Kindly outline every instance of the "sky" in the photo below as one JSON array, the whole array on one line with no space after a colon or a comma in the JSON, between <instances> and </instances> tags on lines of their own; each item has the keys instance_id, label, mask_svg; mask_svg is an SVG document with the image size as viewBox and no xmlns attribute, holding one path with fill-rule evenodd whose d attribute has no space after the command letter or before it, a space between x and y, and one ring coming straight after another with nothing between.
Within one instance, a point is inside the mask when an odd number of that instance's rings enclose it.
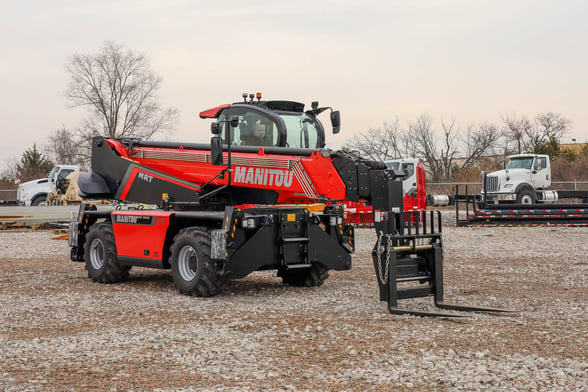
<instances>
[{"instance_id":1,"label":"sky","mask_svg":"<svg viewBox=\"0 0 588 392\"><path fill-rule=\"evenodd\" d=\"M153 137L157 140L204 142L210 139L210 120L198 119L199 111L240 100L242 93L262 92L265 99L288 99L310 104L313 100L341 111L341 134L327 136L328 147L339 148L353 135L398 119L403 125L426 113L439 125L441 119L455 119L458 126L481 122L500 124L505 115L535 117L538 113L555 112L571 121L570 131L563 142L588 140L588 0L575 0L250 0L246 1L158 0L0 0L0 171L35 143L42 147L59 127L74 128L88 115L82 108L72 108L64 95L69 79L65 66L74 54L96 54L107 40L146 55L153 71L163 78L157 101L164 107L176 107L181 115L173 133Z\"/></svg>"}]
</instances>

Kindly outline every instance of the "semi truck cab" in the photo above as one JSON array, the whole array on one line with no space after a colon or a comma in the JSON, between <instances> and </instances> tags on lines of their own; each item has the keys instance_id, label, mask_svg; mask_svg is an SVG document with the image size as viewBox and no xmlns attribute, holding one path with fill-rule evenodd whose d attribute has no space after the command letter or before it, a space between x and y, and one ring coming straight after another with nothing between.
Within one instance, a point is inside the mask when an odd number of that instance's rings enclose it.
<instances>
[{"instance_id":1,"label":"semi truck cab","mask_svg":"<svg viewBox=\"0 0 588 392\"><path fill-rule=\"evenodd\" d=\"M75 165L63 165L55 165L46 178L36 179L20 184L17 190L17 199L19 205L30 206L39 206L47 204L47 195L57 188L58 182L63 181L71 172L79 172L80 170L79 166Z\"/></svg>"},{"instance_id":2,"label":"semi truck cab","mask_svg":"<svg viewBox=\"0 0 588 392\"><path fill-rule=\"evenodd\" d=\"M486 198L487 201L498 203L503 202L513 202L519 204L532 204L538 201L542 201L544 193L539 192L551 185L551 169L549 156L540 154L524 154L510 155L506 160L505 169L493 172L486 175L482 189L482 193Z\"/></svg>"}]
</instances>

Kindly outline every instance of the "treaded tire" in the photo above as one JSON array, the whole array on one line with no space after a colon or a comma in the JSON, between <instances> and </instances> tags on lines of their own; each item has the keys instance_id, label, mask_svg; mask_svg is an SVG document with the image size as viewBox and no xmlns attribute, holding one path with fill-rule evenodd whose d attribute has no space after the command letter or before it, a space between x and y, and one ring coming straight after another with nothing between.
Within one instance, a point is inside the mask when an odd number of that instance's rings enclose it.
<instances>
[{"instance_id":1,"label":"treaded tire","mask_svg":"<svg viewBox=\"0 0 588 392\"><path fill-rule=\"evenodd\" d=\"M131 266L123 266L118 263L116 248L112 226L110 223L99 223L91 226L86 238L84 249L84 258L89 277L93 280L100 283L114 283L122 281L128 277Z\"/></svg>"},{"instance_id":2,"label":"treaded tire","mask_svg":"<svg viewBox=\"0 0 588 392\"><path fill-rule=\"evenodd\" d=\"M316 263L315 263L309 268L286 270L278 270L278 276L281 277L284 284L299 287L314 287L322 285L329 276L328 270L321 265Z\"/></svg>"},{"instance_id":3,"label":"treaded tire","mask_svg":"<svg viewBox=\"0 0 588 392\"><path fill-rule=\"evenodd\" d=\"M516 202L518 204L533 204L536 202L534 193L532 190L528 189L524 189L517 193Z\"/></svg>"},{"instance_id":4,"label":"treaded tire","mask_svg":"<svg viewBox=\"0 0 588 392\"><path fill-rule=\"evenodd\" d=\"M42 196L38 196L31 202L31 206L46 206L48 205L47 200L47 196L45 195L40 195Z\"/></svg>"},{"instance_id":5,"label":"treaded tire","mask_svg":"<svg viewBox=\"0 0 588 392\"><path fill-rule=\"evenodd\" d=\"M218 270L217 265L211 258L211 245L209 233L204 229L196 227L190 227L181 230L174 238L174 242L171 247L171 252L170 263L172 267L172 274L175 285L181 293L193 296L204 297L210 297L219 293L225 282Z\"/></svg>"}]
</instances>

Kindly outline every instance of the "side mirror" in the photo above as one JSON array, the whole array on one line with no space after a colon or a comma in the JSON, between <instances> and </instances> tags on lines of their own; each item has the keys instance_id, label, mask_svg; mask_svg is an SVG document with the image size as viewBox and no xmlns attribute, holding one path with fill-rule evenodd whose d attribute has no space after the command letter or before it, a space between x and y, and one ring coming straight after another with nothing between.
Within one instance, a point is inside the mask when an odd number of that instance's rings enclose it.
<instances>
[{"instance_id":1,"label":"side mirror","mask_svg":"<svg viewBox=\"0 0 588 392\"><path fill-rule=\"evenodd\" d=\"M217 166L224 165L223 158L222 140L220 136L215 136L211 138L210 147L211 145L211 160L213 165Z\"/></svg>"},{"instance_id":2,"label":"side mirror","mask_svg":"<svg viewBox=\"0 0 588 392\"><path fill-rule=\"evenodd\" d=\"M230 117L230 125L232 128L236 128L239 124L239 117L235 115L234 115Z\"/></svg>"},{"instance_id":3,"label":"side mirror","mask_svg":"<svg viewBox=\"0 0 588 392\"><path fill-rule=\"evenodd\" d=\"M335 134L339 133L340 129L340 112L338 111L332 111L330 114L331 123L333 128L333 134Z\"/></svg>"},{"instance_id":4,"label":"side mirror","mask_svg":"<svg viewBox=\"0 0 588 392\"><path fill-rule=\"evenodd\" d=\"M218 122L215 122L211 123L211 133L215 135L219 135L222 129L221 124Z\"/></svg>"}]
</instances>

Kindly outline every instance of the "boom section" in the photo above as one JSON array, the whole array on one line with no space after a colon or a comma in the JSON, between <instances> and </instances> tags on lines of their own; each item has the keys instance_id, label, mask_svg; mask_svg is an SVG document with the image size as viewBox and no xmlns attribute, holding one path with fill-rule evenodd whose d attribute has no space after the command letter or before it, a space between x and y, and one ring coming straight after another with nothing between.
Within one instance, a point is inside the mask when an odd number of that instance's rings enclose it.
<instances>
[{"instance_id":1,"label":"boom section","mask_svg":"<svg viewBox=\"0 0 588 392\"><path fill-rule=\"evenodd\" d=\"M231 146L232 165L229 171L231 188L231 198L236 203L291 204L344 199L346 186L335 168L327 150L275 147ZM132 179L145 176L174 178L177 182L195 191L204 185L209 188L219 187L228 183L228 175L219 175L223 168L212 164L209 144L190 143L182 144L132 141L122 141L111 139L104 139L105 143L99 143L95 140L95 150L108 146L114 155L120 156L130 167L111 178L111 183L119 183L122 188L128 187L128 182ZM93 165L93 172L107 178L113 175L111 165ZM187 192L175 192L174 201L185 202L196 201L195 197ZM124 190L116 191L117 199L126 200ZM159 186L159 193L172 193ZM114 160L107 158L102 158L102 162ZM146 174L140 174L143 169L147 169ZM93 155L101 155L96 150Z\"/></svg>"}]
</instances>

